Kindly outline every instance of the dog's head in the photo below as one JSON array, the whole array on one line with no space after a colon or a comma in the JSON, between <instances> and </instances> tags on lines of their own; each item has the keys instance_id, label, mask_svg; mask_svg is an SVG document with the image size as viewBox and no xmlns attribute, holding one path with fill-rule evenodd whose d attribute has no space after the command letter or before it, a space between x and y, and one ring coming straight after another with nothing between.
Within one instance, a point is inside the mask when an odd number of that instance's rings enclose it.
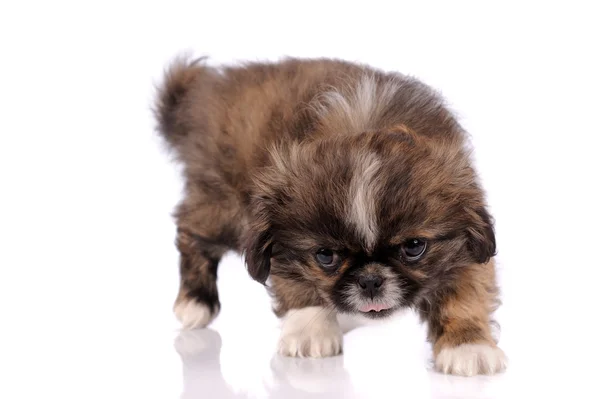
<instances>
[{"instance_id":1,"label":"dog's head","mask_svg":"<svg viewBox=\"0 0 600 399\"><path fill-rule=\"evenodd\" d=\"M485 208L484 197L466 153L459 144L415 135L404 127L387 131L366 132L352 136L341 136L282 146L271 151L269 164L256 176L251 206L253 212L244 245L245 256L249 272L254 279L264 283L270 274L295 281L315 291L324 303L342 312L359 312L372 317L383 317L404 306L410 306L432 294L439 282L461 265L487 262L495 253L495 239L491 218Z\"/></svg>"}]
</instances>

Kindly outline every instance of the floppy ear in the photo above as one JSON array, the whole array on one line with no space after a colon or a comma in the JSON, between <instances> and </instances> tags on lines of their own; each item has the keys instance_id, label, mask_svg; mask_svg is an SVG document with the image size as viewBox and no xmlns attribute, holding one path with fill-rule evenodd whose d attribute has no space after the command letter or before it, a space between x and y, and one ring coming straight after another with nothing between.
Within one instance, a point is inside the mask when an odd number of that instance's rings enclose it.
<instances>
[{"instance_id":1,"label":"floppy ear","mask_svg":"<svg viewBox=\"0 0 600 399\"><path fill-rule=\"evenodd\" d=\"M492 257L496 255L496 242L493 221L492 217L484 207L480 207L471 212L472 216L471 221L467 229L469 251L470 251L475 261L481 264L487 263Z\"/></svg>"},{"instance_id":2,"label":"floppy ear","mask_svg":"<svg viewBox=\"0 0 600 399\"><path fill-rule=\"evenodd\" d=\"M264 224L258 228L255 226L250 226L244 244L243 250L248 272L253 279L264 285L270 272L270 261L273 243L271 234L267 225Z\"/></svg>"}]
</instances>

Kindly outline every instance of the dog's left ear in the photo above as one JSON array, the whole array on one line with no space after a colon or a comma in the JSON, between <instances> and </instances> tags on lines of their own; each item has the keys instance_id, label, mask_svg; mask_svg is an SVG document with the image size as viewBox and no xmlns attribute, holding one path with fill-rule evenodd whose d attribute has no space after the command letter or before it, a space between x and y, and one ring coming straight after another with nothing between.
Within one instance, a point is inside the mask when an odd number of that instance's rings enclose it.
<instances>
[{"instance_id":1,"label":"dog's left ear","mask_svg":"<svg viewBox=\"0 0 600 399\"><path fill-rule=\"evenodd\" d=\"M496 255L496 243L493 219L485 207L480 207L474 210L471 210L471 221L467 227L468 247L474 259L477 263L484 264L488 262L492 257Z\"/></svg>"},{"instance_id":2,"label":"dog's left ear","mask_svg":"<svg viewBox=\"0 0 600 399\"><path fill-rule=\"evenodd\" d=\"M243 250L245 261L247 265L248 272L253 279L264 285L270 273L270 262L272 251L273 242L269 226L264 223L256 223L250 226L244 241Z\"/></svg>"}]
</instances>

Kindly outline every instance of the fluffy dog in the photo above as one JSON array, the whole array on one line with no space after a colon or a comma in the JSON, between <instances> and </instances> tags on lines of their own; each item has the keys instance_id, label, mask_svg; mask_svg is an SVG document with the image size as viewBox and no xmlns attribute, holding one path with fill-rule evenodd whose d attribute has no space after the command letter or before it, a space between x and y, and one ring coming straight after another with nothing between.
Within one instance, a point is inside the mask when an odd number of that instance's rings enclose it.
<instances>
[{"instance_id":1,"label":"fluffy dog","mask_svg":"<svg viewBox=\"0 0 600 399\"><path fill-rule=\"evenodd\" d=\"M491 315L499 303L493 258L496 250L494 227L478 177L470 159L467 135L437 93L417 79L339 60L327 59L287 59L274 63L253 63L224 67L209 67L203 59L192 61L180 58L170 66L158 91L155 112L160 133L183 167L185 195L175 212L182 284L173 310L185 328L205 327L220 310L216 281L219 260L228 249L243 254L250 276L267 286L274 299L274 313L284 320L279 348L282 355L316 357L333 356L342 352L342 335L336 315L346 313L381 319L406 306L415 309L427 324L437 370L462 375L497 372L505 368L505 356L490 332Z\"/></svg>"}]
</instances>

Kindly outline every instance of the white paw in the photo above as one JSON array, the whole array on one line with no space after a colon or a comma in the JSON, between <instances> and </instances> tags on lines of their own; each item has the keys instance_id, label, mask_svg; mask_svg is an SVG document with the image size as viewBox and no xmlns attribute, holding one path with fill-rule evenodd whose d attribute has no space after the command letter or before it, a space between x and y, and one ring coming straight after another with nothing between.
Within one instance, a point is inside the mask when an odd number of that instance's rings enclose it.
<instances>
[{"instance_id":1,"label":"white paw","mask_svg":"<svg viewBox=\"0 0 600 399\"><path fill-rule=\"evenodd\" d=\"M184 329L204 328L217 316L218 308L216 312L212 313L207 305L196 301L195 300L186 298L177 302L174 307L174 313Z\"/></svg>"},{"instance_id":2,"label":"white paw","mask_svg":"<svg viewBox=\"0 0 600 399\"><path fill-rule=\"evenodd\" d=\"M288 312L283 320L282 329L278 350L279 354L286 356L299 357L326 357L338 355L342 350L342 332L336 318L336 314L322 307L306 307L308 308L295 309Z\"/></svg>"},{"instance_id":3,"label":"white paw","mask_svg":"<svg viewBox=\"0 0 600 399\"><path fill-rule=\"evenodd\" d=\"M479 374L493 374L502 371L506 368L507 359L504 353L500 348L482 344L465 344L455 347L442 349L435 359L435 365L438 370L444 373L465 376L473 376Z\"/></svg>"}]
</instances>

